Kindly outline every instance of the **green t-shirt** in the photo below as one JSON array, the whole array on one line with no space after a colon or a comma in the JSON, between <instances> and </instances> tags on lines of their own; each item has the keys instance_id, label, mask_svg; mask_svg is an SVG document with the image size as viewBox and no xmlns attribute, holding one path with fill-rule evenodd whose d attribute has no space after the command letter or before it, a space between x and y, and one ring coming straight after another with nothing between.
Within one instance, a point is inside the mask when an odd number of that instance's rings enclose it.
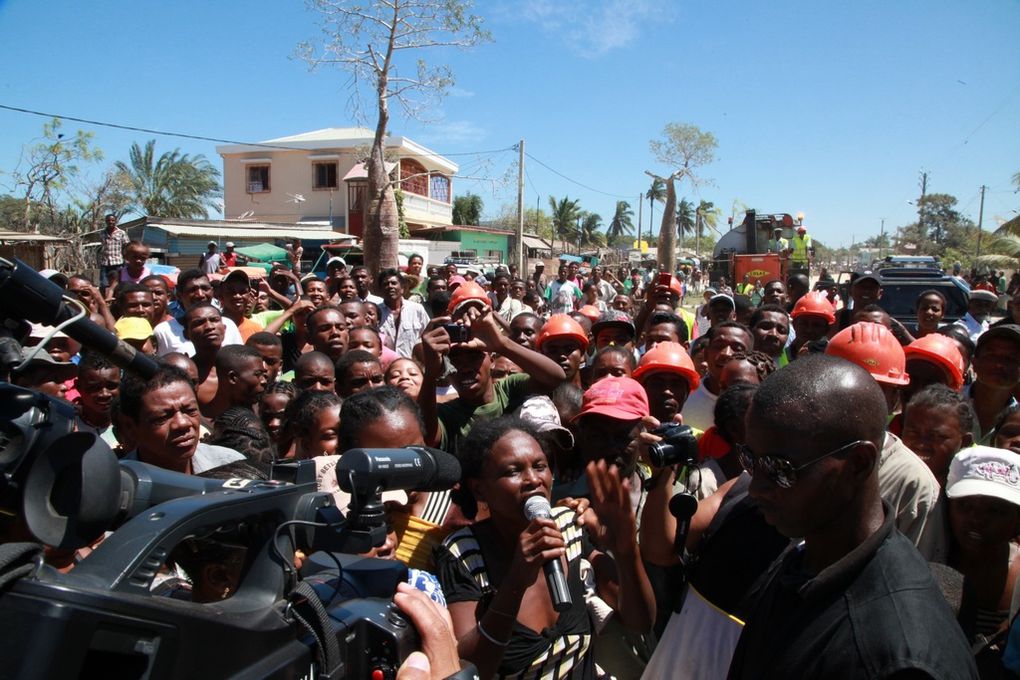
<instances>
[{"instance_id":1,"label":"green t-shirt","mask_svg":"<svg viewBox=\"0 0 1020 680\"><path fill-rule=\"evenodd\" d=\"M283 314L283 310L267 310L267 311L255 313L251 315L251 319L259 323L265 328ZM280 331L293 331L293 320L288 320Z\"/></svg>"},{"instance_id":2,"label":"green t-shirt","mask_svg":"<svg viewBox=\"0 0 1020 680\"><path fill-rule=\"evenodd\" d=\"M490 402L474 408L462 401L460 397L437 405L440 435L439 448L456 455L461 442L467 435L476 419L495 418L511 412L520 407L531 394L528 390L529 374L517 373L496 381L494 385L494 399Z\"/></svg>"}]
</instances>

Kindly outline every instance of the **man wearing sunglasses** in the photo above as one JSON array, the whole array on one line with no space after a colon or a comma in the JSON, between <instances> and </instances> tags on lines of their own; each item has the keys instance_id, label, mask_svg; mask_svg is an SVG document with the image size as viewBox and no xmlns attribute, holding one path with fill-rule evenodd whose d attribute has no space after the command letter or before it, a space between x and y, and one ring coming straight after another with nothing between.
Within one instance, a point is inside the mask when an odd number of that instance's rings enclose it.
<instances>
[{"instance_id":1,"label":"man wearing sunglasses","mask_svg":"<svg viewBox=\"0 0 1020 680\"><path fill-rule=\"evenodd\" d=\"M894 509L883 501L879 489L879 463L885 438L886 398L868 372L853 364L830 356L809 355L769 377L757 391L747 415L747 447L741 457L752 477L749 492L770 525L796 542L777 559L749 593L746 621L729 669L728 678L798 678L905 677L978 678L965 638L932 577L924 559L896 528Z\"/></svg>"},{"instance_id":2,"label":"man wearing sunglasses","mask_svg":"<svg viewBox=\"0 0 1020 680\"><path fill-rule=\"evenodd\" d=\"M897 527L907 538L911 540L926 559L940 563L946 561L948 546L947 527L942 518L939 483L929 469L896 435L886 432L879 447L879 489L883 499L892 506ZM887 418L893 414L899 402L899 391L910 382L906 370L906 356L901 344L886 327L876 323L859 322L844 329L832 337L826 348L826 354L851 362L866 370L885 397Z\"/></svg>"}]
</instances>

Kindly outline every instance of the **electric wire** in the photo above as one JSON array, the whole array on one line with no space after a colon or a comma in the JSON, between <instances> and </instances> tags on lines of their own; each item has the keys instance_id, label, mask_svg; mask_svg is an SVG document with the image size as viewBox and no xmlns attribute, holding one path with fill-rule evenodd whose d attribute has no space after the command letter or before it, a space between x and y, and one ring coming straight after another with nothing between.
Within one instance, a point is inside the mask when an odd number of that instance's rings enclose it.
<instances>
[{"instance_id":1,"label":"electric wire","mask_svg":"<svg viewBox=\"0 0 1020 680\"><path fill-rule=\"evenodd\" d=\"M156 135L227 144L232 144L279 150L308 150L301 147L261 142L251 142L212 137L187 133L167 131L95 120L67 115L43 112L25 108L0 104L0 109L15 112L50 118L56 118L85 124ZM493 154L512 150L514 146L491 150L443 153L435 152L434 155L445 156L464 156ZM425 154L401 153L401 157L429 157Z\"/></svg>"},{"instance_id":2,"label":"electric wire","mask_svg":"<svg viewBox=\"0 0 1020 680\"><path fill-rule=\"evenodd\" d=\"M527 157L561 178L566 180L589 191L611 197L622 199L626 199L629 197L599 190L573 179L556 170L545 163L528 152L524 152Z\"/></svg>"}]
</instances>

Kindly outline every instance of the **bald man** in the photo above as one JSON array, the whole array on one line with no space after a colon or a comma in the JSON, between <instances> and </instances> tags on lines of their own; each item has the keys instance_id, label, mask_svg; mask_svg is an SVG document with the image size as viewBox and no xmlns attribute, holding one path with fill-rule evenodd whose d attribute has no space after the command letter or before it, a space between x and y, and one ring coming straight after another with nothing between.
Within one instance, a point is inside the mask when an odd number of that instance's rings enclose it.
<instances>
[{"instance_id":1,"label":"bald man","mask_svg":"<svg viewBox=\"0 0 1020 680\"><path fill-rule=\"evenodd\" d=\"M978 678L965 637L931 576L927 563L896 527L893 509L882 501L878 484L878 464L884 440L887 413L885 395L868 373L856 365L825 355L809 355L770 376L756 392L747 416L747 447L742 452L744 467L753 475L748 494L756 501L768 523L785 536L803 542L791 545L750 592L748 615L729 670L728 678L824 678L891 677Z\"/></svg>"}]
</instances>

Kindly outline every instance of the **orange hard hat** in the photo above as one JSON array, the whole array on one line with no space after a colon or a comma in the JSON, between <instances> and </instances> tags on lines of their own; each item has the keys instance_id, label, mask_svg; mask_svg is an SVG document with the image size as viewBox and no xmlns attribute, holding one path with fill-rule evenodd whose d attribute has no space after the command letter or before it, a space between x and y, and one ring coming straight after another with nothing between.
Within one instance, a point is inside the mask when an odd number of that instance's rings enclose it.
<instances>
[{"instance_id":1,"label":"orange hard hat","mask_svg":"<svg viewBox=\"0 0 1020 680\"><path fill-rule=\"evenodd\" d=\"M486 308L491 306L489 298L482 286L473 281L466 281L461 284L453 291L447 310L447 315L452 315L465 304L469 302L481 302Z\"/></svg>"},{"instance_id":2,"label":"orange hard hat","mask_svg":"<svg viewBox=\"0 0 1020 680\"><path fill-rule=\"evenodd\" d=\"M589 343L587 335L579 323L567 314L553 314L544 324L535 344L536 349L540 350L543 344L548 340L559 338L568 338L573 339L580 343L582 352L587 350Z\"/></svg>"},{"instance_id":3,"label":"orange hard hat","mask_svg":"<svg viewBox=\"0 0 1020 680\"><path fill-rule=\"evenodd\" d=\"M676 276L671 275L670 282L669 286L670 292L678 296L678 297L682 297L683 293L682 285Z\"/></svg>"},{"instance_id":4,"label":"orange hard hat","mask_svg":"<svg viewBox=\"0 0 1020 680\"><path fill-rule=\"evenodd\" d=\"M595 305L583 305L578 311L593 323L597 322L602 313Z\"/></svg>"},{"instance_id":5,"label":"orange hard hat","mask_svg":"<svg viewBox=\"0 0 1020 680\"><path fill-rule=\"evenodd\" d=\"M641 359L632 377L642 383L642 378L656 372L670 372L675 373L685 378L692 393L699 386L700 378L686 348L682 344L671 342L664 342L657 345L646 353Z\"/></svg>"},{"instance_id":6,"label":"orange hard hat","mask_svg":"<svg viewBox=\"0 0 1020 680\"><path fill-rule=\"evenodd\" d=\"M878 382L893 385L905 385L909 383L909 377L905 369L906 358L904 350L897 339L884 325L868 322L859 322L844 329L831 338L824 353L845 359L867 370Z\"/></svg>"},{"instance_id":7,"label":"orange hard hat","mask_svg":"<svg viewBox=\"0 0 1020 680\"><path fill-rule=\"evenodd\" d=\"M934 363L945 371L949 377L948 387L958 391L963 385L964 360L955 341L948 337L937 333L933 333L915 340L904 348L906 360L918 359Z\"/></svg>"},{"instance_id":8,"label":"orange hard hat","mask_svg":"<svg viewBox=\"0 0 1020 680\"><path fill-rule=\"evenodd\" d=\"M835 322L835 311L833 306L826 295L823 291L811 291L802 296L795 305L791 314L791 318L795 319L800 316L807 315L811 315L822 316L831 324Z\"/></svg>"}]
</instances>

